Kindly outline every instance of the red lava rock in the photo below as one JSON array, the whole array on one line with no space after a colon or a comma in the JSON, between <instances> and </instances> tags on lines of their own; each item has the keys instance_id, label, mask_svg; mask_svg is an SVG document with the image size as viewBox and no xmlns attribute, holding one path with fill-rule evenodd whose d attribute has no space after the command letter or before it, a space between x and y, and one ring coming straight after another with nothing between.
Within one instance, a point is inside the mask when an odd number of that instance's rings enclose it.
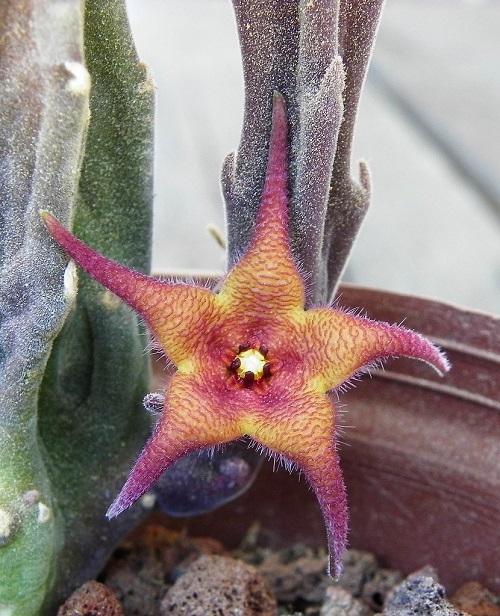
<instances>
[{"instance_id":1,"label":"red lava rock","mask_svg":"<svg viewBox=\"0 0 500 616\"><path fill-rule=\"evenodd\" d=\"M57 616L124 616L122 606L113 592L103 584L95 581L89 581L84 584L73 593L64 604L60 606Z\"/></svg>"},{"instance_id":2,"label":"red lava rock","mask_svg":"<svg viewBox=\"0 0 500 616\"><path fill-rule=\"evenodd\" d=\"M179 532L170 530L158 524L148 524L147 526L137 529L129 538L120 545L103 573L104 581L116 594L120 600L127 616L157 615L161 601L174 580L188 568L189 564L205 553L217 553L223 551L223 546L216 540L208 537L190 538Z\"/></svg>"},{"instance_id":3,"label":"red lava rock","mask_svg":"<svg viewBox=\"0 0 500 616\"><path fill-rule=\"evenodd\" d=\"M487 589L478 582L469 582L460 587L455 593L450 601L455 608L466 612L472 616L500 616L500 598L496 597Z\"/></svg>"},{"instance_id":4,"label":"red lava rock","mask_svg":"<svg viewBox=\"0 0 500 616\"><path fill-rule=\"evenodd\" d=\"M161 616L277 616L276 601L265 584L262 578L253 566L228 557L206 554L193 563L184 575L178 579L162 600L160 612Z\"/></svg>"}]
</instances>

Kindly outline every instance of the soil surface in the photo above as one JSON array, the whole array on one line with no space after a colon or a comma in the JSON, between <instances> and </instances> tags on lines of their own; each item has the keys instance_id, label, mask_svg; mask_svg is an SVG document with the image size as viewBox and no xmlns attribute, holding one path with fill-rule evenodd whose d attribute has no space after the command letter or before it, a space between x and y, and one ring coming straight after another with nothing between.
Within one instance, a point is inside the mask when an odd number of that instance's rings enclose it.
<instances>
[{"instance_id":1,"label":"soil surface","mask_svg":"<svg viewBox=\"0 0 500 616\"><path fill-rule=\"evenodd\" d=\"M385 616L460 616L465 613L475 616L500 616L500 601L474 580L464 586L452 597L448 599L435 571L429 566L404 578L400 572L380 567L372 554L355 550L347 551L344 561L344 573L337 583L326 575L326 552L301 545L294 545L278 551L258 546L258 528L251 528L238 550L229 551L217 540L207 537L188 537L184 533L170 530L157 523L150 523L141 527L119 546L99 579L83 585L59 609L58 616L358 616L371 616L380 612Z\"/></svg>"}]
</instances>

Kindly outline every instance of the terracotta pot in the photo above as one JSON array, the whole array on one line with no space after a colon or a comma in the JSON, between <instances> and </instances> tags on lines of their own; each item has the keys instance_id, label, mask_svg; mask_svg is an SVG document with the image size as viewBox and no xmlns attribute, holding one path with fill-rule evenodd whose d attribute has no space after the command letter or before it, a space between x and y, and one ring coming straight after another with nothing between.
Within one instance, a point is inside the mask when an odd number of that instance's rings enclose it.
<instances>
[{"instance_id":1,"label":"terracotta pot","mask_svg":"<svg viewBox=\"0 0 500 616\"><path fill-rule=\"evenodd\" d=\"M399 568L408 573L428 563L437 568L441 580L451 592L465 581L479 580L495 592L500 592L500 319L430 300L345 285L341 290L341 305L364 308L370 317L391 322L400 322L428 336L446 350L453 365L452 371L442 380L422 363L402 359L388 363L385 372L378 371L340 398L347 408L341 456L350 503L350 546L374 552L384 566ZM260 522L262 541L275 547L299 541L325 547L325 530L314 495L303 480L280 469L274 472L269 461L263 467L255 483L244 496L213 513L189 519L168 521L175 527L187 527L191 534L208 534L219 538L229 547L237 545L253 522Z\"/></svg>"}]
</instances>

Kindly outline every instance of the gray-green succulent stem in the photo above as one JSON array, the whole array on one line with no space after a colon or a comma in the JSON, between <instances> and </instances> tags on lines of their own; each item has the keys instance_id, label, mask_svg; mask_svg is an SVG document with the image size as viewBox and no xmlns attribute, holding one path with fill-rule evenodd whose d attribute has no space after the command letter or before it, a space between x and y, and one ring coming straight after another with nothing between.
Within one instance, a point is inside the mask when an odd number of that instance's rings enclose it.
<instances>
[{"instance_id":1,"label":"gray-green succulent stem","mask_svg":"<svg viewBox=\"0 0 500 616\"><path fill-rule=\"evenodd\" d=\"M103 515L148 433L150 423L140 408L148 377L145 337L134 316L105 292L80 274L77 294L76 271L52 241L40 219L39 210L48 209L87 241L112 257L145 272L149 269L151 224L152 176L153 87L149 74L138 59L131 39L123 0L9 1L0 5L0 223L0 614L27 616L54 614L58 603L81 582L96 574L125 530L141 516L140 508L112 526Z\"/></svg>"},{"instance_id":2,"label":"gray-green succulent stem","mask_svg":"<svg viewBox=\"0 0 500 616\"><path fill-rule=\"evenodd\" d=\"M359 183L350 177L351 144L358 103L384 0L307 0L256 2L250 0L233 0L241 47L245 85L245 108L242 134L238 150L227 157L221 174L227 213L229 266L234 263L248 243L253 226L263 184L270 127L272 93L275 89L284 95L289 113L291 140L290 162L291 180L291 229L294 254L308 282L308 305L329 300L335 292L356 235L369 204L370 192L369 174L365 164L361 162Z\"/></svg>"},{"instance_id":3,"label":"gray-green succulent stem","mask_svg":"<svg viewBox=\"0 0 500 616\"><path fill-rule=\"evenodd\" d=\"M37 431L38 394L51 346L74 300L76 289L74 270L54 248L41 223L38 211L42 203L67 222L77 192L78 176L88 118L89 76L83 65L82 7L80 1L66 2L63 7L53 3L27 2L21 4L12 0L0 5L0 108L1 112L0 197L1 206L0 347L0 514L15 521L6 525L0 553L0 612L20 616L37 614L44 597L51 587L55 562L61 547L60 514L55 506L54 495L44 458L45 452Z\"/></svg>"}]
</instances>

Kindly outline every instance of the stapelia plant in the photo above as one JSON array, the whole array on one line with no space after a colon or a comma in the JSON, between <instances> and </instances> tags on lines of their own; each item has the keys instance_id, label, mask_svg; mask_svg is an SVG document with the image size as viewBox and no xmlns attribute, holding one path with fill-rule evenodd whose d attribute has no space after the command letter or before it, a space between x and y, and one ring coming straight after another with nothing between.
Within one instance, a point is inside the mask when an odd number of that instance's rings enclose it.
<instances>
[{"instance_id":1,"label":"stapelia plant","mask_svg":"<svg viewBox=\"0 0 500 616\"><path fill-rule=\"evenodd\" d=\"M151 436L122 489L106 514L112 519L129 507L179 458L198 449L215 446L245 436L303 472L317 495L326 523L332 575L339 576L347 531L346 497L336 449L336 419L335 393L359 372L391 356L401 355L423 360L442 373L450 368L444 355L420 335L402 327L373 321L334 307L305 308L305 282L292 253L289 229L289 193L287 119L283 97L275 95L266 177L255 228L248 249L225 277L218 293L202 286L155 280L105 258L74 237L47 211L43 217L53 237L82 268L137 311L177 369L166 387L163 412Z\"/></svg>"}]
</instances>

